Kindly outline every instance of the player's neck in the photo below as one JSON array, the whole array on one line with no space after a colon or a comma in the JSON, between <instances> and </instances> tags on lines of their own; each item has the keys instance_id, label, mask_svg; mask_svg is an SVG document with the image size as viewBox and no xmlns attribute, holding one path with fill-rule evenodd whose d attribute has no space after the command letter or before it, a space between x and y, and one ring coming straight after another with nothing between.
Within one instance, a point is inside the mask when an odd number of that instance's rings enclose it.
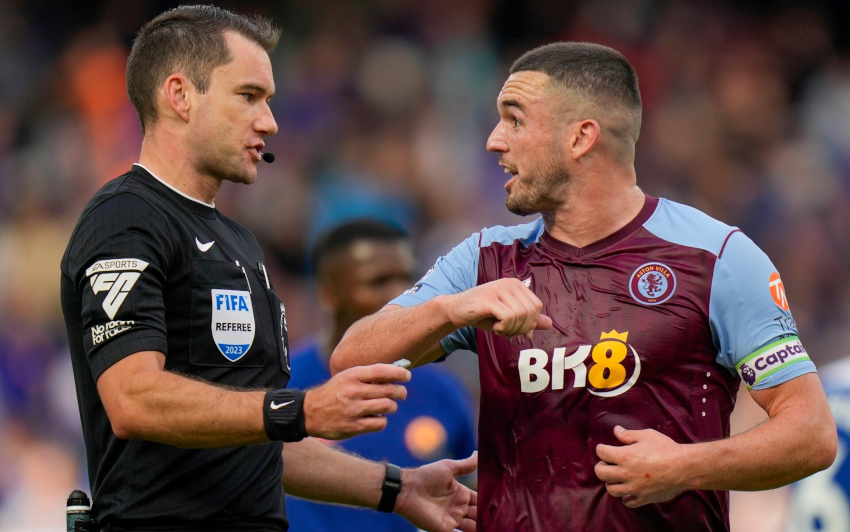
<instances>
[{"instance_id":1,"label":"player's neck","mask_svg":"<svg viewBox=\"0 0 850 532\"><path fill-rule=\"evenodd\" d=\"M557 210L542 213L546 230L553 238L579 248L592 244L605 238L625 226L639 214L645 203L645 194L633 183L629 185L617 187L591 187L569 194L568 198Z\"/></svg>"},{"instance_id":2,"label":"player's neck","mask_svg":"<svg viewBox=\"0 0 850 532\"><path fill-rule=\"evenodd\" d=\"M195 199L208 204L214 204L215 197L221 185L220 181L211 176L205 176L198 172L178 142L161 142L160 137L165 139L165 135L160 136L149 134L143 140L139 163L152 172L160 179L177 190Z\"/></svg>"}]
</instances>

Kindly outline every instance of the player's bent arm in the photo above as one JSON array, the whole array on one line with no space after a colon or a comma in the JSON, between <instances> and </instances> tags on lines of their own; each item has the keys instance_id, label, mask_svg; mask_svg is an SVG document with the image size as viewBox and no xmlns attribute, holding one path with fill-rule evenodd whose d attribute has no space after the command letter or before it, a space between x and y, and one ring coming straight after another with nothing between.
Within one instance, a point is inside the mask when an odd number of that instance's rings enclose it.
<instances>
[{"instance_id":1,"label":"player's bent arm","mask_svg":"<svg viewBox=\"0 0 850 532\"><path fill-rule=\"evenodd\" d=\"M505 336L530 335L536 329L549 329L552 325L551 319L541 313L542 301L517 279L500 279L454 294L439 295L419 305L403 308L397 305L389 305L377 313L363 318L350 327L331 357L330 366L332 374L354 366L373 364L379 362L389 363L400 358L406 358L417 366L440 356L439 341L454 330L470 326L492 331Z\"/></svg>"},{"instance_id":2,"label":"player's bent arm","mask_svg":"<svg viewBox=\"0 0 850 532\"><path fill-rule=\"evenodd\" d=\"M690 459L693 465L691 483L694 489L716 489L745 491L771 489L785 485L827 468L833 463L837 450L837 433L835 423L817 374L809 373L768 389L751 391L752 398L769 414L769 419L753 429L725 440L690 445Z\"/></svg>"},{"instance_id":3,"label":"player's bent arm","mask_svg":"<svg viewBox=\"0 0 850 532\"><path fill-rule=\"evenodd\" d=\"M187 448L205 448L244 445L269 441L264 428L263 417L264 391L235 391L198 381L164 370L165 355L159 352L145 351L128 356L106 369L97 382L98 391L116 436L123 439L141 439Z\"/></svg>"},{"instance_id":4,"label":"player's bent arm","mask_svg":"<svg viewBox=\"0 0 850 532\"><path fill-rule=\"evenodd\" d=\"M105 371L97 381L98 391L115 435L123 439L141 439L187 448L229 447L268 442L269 438L264 417L265 391L230 389L164 370L165 354L153 351L145 351L132 354L117 362ZM334 377L326 383L306 392L303 399L303 419L307 434L332 439L346 438L362 433L382 430L386 423L385 415L397 411L397 401L406 398L406 388L394 383L409 381L410 373L406 369L387 365L376 365L365 368L355 368Z\"/></svg>"},{"instance_id":5,"label":"player's bent arm","mask_svg":"<svg viewBox=\"0 0 850 532\"><path fill-rule=\"evenodd\" d=\"M332 354L329 364L331 373L335 374L347 368L378 363L391 363L401 358L409 359L413 366L418 366L436 359L444 353L438 342L457 328L445 316L444 303L445 296L439 296L418 306L404 307L396 305L388 305L375 314L360 319L350 327Z\"/></svg>"},{"instance_id":6,"label":"player's bent arm","mask_svg":"<svg viewBox=\"0 0 850 532\"><path fill-rule=\"evenodd\" d=\"M617 446L598 444L596 450L600 460L595 467L596 476L605 483L608 494L621 498L626 506L632 508L669 500L686 489L751 491L777 488L827 468L834 460L837 450L837 434L835 425L817 375L809 372L770 389L752 392L754 399L770 416L769 420L746 432L727 439L693 444L678 444L666 435L652 429L632 430L616 427L615 436L625 445Z\"/></svg>"}]
</instances>

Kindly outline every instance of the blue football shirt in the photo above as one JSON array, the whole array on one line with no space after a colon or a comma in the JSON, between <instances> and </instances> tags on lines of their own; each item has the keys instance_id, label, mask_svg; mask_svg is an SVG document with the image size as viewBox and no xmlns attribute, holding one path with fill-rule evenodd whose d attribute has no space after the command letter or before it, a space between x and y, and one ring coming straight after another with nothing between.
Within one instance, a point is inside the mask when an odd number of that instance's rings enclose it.
<instances>
[{"instance_id":1,"label":"blue football shirt","mask_svg":"<svg viewBox=\"0 0 850 532\"><path fill-rule=\"evenodd\" d=\"M386 460L402 467L416 467L445 458L459 459L468 457L476 449L472 401L460 380L444 368L429 365L414 370L411 381L406 384L408 395L406 400L399 403L398 411L388 417L388 424L384 431L362 435L338 442L328 442L329 445L337 445L347 451L374 461ZM291 530L298 532L318 531L375 532L384 531L403 532L417 529L398 515L381 513L371 510L321 504L286 496L286 508ZM289 387L305 389L321 384L330 378L328 362L321 354L318 341L314 339L294 349L291 357L292 373Z\"/></svg>"}]
</instances>

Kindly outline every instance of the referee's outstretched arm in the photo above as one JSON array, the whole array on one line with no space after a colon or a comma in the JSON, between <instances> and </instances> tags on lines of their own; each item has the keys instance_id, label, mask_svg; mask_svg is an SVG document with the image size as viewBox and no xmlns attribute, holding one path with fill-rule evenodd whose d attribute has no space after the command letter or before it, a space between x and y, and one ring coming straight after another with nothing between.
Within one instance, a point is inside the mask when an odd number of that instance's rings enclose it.
<instances>
[{"instance_id":1,"label":"referee's outstretched arm","mask_svg":"<svg viewBox=\"0 0 850 532\"><path fill-rule=\"evenodd\" d=\"M285 390L293 399L276 403L274 391L247 391L225 388L164 370L165 354L146 350L126 357L106 370L97 381L98 390L116 436L123 439L143 439L185 448L228 447L267 442L275 435L268 413L276 404L285 405L290 401L303 410L303 421L295 421L302 429L295 428L283 434L294 436L283 449L284 466L281 481L287 493L325 502L375 508L381 503L386 466L333 449L298 431L327 439L338 439L383 429L388 421L383 415L395 412L398 400L406 398L406 388L394 382L410 380L410 372L402 367L382 364L354 368L337 374L326 383L299 396L297 390ZM396 512L423 530L475 532L477 516L477 493L455 481L456 477L470 474L477 469L477 453L464 460L444 460L415 469L402 470L401 490L389 511Z\"/></svg>"},{"instance_id":2,"label":"referee's outstretched arm","mask_svg":"<svg viewBox=\"0 0 850 532\"><path fill-rule=\"evenodd\" d=\"M294 424L299 424L297 407L303 407L303 424L307 434L328 439L341 439L364 433L383 430L388 418L378 415L394 413L397 408L396 401L406 398L406 388L394 382L407 382L410 377L409 371L398 366L382 365L353 368L332 378L328 382L301 395L297 390L292 390L292 404L272 410L274 406L283 405L288 401L271 399L264 405L269 392L236 390L165 371L165 354L153 351L144 351L128 356L107 369L97 381L97 387L115 436L124 439L143 439L185 448L230 447L271 441L264 418L264 410L271 414L292 411Z\"/></svg>"}]
</instances>

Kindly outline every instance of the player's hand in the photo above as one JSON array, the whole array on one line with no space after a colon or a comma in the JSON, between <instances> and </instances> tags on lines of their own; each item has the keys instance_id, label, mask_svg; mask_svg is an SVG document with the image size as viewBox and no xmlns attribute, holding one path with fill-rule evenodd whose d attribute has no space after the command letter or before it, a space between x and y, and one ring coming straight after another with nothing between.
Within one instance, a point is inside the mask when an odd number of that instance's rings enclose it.
<instances>
[{"instance_id":1,"label":"player's hand","mask_svg":"<svg viewBox=\"0 0 850 532\"><path fill-rule=\"evenodd\" d=\"M341 372L322 385L307 391L304 400L305 422L307 433L311 436L332 440L345 439L359 434L379 431L385 428L387 420L383 415L394 413L397 409L397 401L406 399L407 391L404 386L394 383L410 381L411 374L407 369L387 364L374 364L376 365L355 367Z\"/></svg>"},{"instance_id":2,"label":"player's hand","mask_svg":"<svg viewBox=\"0 0 850 532\"><path fill-rule=\"evenodd\" d=\"M534 330L550 329L552 321L548 316L541 314L543 305L539 298L518 279L499 279L447 297L445 301L445 307L448 318L455 327L460 328L471 326L486 330L492 330L498 335L509 337L524 335L530 339Z\"/></svg>"},{"instance_id":3,"label":"player's hand","mask_svg":"<svg viewBox=\"0 0 850 532\"><path fill-rule=\"evenodd\" d=\"M601 461L594 468L598 478L606 483L606 488L609 494L622 499L623 504L630 508L635 508L648 504L668 501L688 488L677 467L682 462L679 458L684 446L675 442L667 436L653 429L637 430L628 430L618 426L614 430L615 435L625 446L597 445L596 451Z\"/></svg>"},{"instance_id":4,"label":"player's hand","mask_svg":"<svg viewBox=\"0 0 850 532\"><path fill-rule=\"evenodd\" d=\"M466 532L476 531L477 507L477 493L456 481L455 477L471 474L477 469L477 451L464 460L443 460L414 469L403 469L402 490L397 499L395 511L416 526L428 532L450 532L457 529Z\"/></svg>"}]
</instances>

